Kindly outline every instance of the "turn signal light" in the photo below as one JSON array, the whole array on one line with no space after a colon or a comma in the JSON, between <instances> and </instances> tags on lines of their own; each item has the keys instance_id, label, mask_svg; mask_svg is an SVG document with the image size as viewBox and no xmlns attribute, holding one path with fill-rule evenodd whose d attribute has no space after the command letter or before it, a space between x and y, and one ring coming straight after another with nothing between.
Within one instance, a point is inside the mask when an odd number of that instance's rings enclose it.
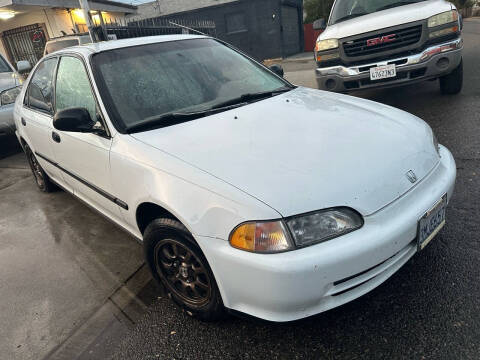
<instances>
[{"instance_id":1,"label":"turn signal light","mask_svg":"<svg viewBox=\"0 0 480 360\"><path fill-rule=\"evenodd\" d=\"M285 251L291 248L290 242L282 221L276 221L274 222L251 222L243 224L234 229L230 236L230 243L233 247L247 251L263 253L269 253Z\"/></svg>"}]
</instances>

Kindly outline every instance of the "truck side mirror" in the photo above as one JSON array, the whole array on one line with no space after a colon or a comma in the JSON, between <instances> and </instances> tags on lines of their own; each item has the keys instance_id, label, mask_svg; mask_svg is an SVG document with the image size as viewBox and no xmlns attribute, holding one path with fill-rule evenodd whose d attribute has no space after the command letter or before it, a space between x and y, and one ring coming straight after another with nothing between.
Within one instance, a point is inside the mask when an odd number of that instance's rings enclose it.
<instances>
[{"instance_id":1,"label":"truck side mirror","mask_svg":"<svg viewBox=\"0 0 480 360\"><path fill-rule=\"evenodd\" d=\"M325 30L327 26L326 21L324 18L322 18L313 22L313 29L316 30Z\"/></svg>"}]
</instances>

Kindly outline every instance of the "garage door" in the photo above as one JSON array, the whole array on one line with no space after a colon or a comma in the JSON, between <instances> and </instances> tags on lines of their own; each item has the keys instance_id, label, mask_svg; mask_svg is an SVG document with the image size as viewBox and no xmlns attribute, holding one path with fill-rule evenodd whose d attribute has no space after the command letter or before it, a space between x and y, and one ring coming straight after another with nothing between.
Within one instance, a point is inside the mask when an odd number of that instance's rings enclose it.
<instances>
[{"instance_id":1,"label":"garage door","mask_svg":"<svg viewBox=\"0 0 480 360\"><path fill-rule=\"evenodd\" d=\"M284 55L291 55L300 52L300 29L298 11L297 7L282 5L282 31L284 51Z\"/></svg>"}]
</instances>

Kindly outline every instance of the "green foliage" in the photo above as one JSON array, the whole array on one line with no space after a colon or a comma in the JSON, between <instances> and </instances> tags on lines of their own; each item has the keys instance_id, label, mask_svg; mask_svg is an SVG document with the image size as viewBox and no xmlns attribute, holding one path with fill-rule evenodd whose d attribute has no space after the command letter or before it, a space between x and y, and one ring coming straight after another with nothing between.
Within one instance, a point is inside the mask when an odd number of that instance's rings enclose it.
<instances>
[{"instance_id":1,"label":"green foliage","mask_svg":"<svg viewBox=\"0 0 480 360\"><path fill-rule=\"evenodd\" d=\"M311 23L316 20L322 18L328 19L334 0L304 0L304 7L306 14L305 23Z\"/></svg>"}]
</instances>

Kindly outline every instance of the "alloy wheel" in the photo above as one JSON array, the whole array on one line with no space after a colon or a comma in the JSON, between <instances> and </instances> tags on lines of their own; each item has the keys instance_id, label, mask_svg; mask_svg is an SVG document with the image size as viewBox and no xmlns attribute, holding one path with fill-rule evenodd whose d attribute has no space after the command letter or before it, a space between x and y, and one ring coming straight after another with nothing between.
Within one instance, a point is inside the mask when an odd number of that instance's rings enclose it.
<instances>
[{"instance_id":1,"label":"alloy wheel","mask_svg":"<svg viewBox=\"0 0 480 360\"><path fill-rule=\"evenodd\" d=\"M163 278L168 288L176 295L185 302L199 306L208 302L212 292L210 279L206 268L202 260L191 250L179 241L171 239L164 239L158 243L154 250L156 269L161 278Z\"/></svg>"}]
</instances>

